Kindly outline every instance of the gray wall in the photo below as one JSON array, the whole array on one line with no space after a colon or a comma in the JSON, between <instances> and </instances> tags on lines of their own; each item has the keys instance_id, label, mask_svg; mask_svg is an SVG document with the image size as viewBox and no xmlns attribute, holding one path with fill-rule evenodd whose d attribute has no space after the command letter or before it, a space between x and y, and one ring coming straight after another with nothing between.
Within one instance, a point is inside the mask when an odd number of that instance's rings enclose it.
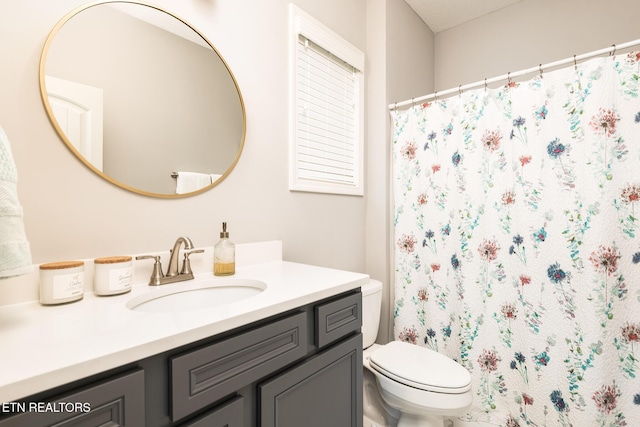
<instances>
[{"instance_id":1,"label":"gray wall","mask_svg":"<svg viewBox=\"0 0 640 427\"><path fill-rule=\"evenodd\" d=\"M435 90L443 90L532 67L600 49L640 38L640 30L634 17L640 15L640 3L636 0L526 0L483 17L437 34L435 53Z\"/></svg>"},{"instance_id":2,"label":"gray wall","mask_svg":"<svg viewBox=\"0 0 640 427\"><path fill-rule=\"evenodd\" d=\"M171 0L151 0L155 4L169 10L192 24L214 43L229 64L242 90L247 112L247 137L243 155L231 175L211 191L191 198L172 200L148 198L122 190L94 175L66 149L48 121L40 97L38 82L38 65L43 44L49 32L60 18L73 8L83 4L83 0L0 2L0 36L6 43L0 44L0 56L7 59L0 69L0 123L10 138L19 174L18 192L24 209L25 223L35 263L168 249L178 235L190 236L197 246L211 246L217 241L221 221L228 221L232 240L239 243L279 239L284 242L284 257L289 260L359 271L365 271L365 198L289 192L288 187L287 139L288 43L288 0L203 0L186 2ZM297 4L362 50L366 49L366 0L298 0Z\"/></svg>"}]
</instances>

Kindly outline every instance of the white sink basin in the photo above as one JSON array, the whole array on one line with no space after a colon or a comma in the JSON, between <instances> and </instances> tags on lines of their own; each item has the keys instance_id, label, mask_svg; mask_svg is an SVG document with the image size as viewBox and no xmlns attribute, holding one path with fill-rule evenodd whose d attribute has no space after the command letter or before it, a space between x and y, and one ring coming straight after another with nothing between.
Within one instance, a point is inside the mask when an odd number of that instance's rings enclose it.
<instances>
[{"instance_id":1,"label":"white sink basin","mask_svg":"<svg viewBox=\"0 0 640 427\"><path fill-rule=\"evenodd\" d=\"M146 312L176 312L216 307L237 302L259 294L267 288L266 283L256 280L208 277L202 278L197 277L193 280L166 285L162 285L157 289L132 298L126 304L127 308L135 311Z\"/></svg>"}]
</instances>

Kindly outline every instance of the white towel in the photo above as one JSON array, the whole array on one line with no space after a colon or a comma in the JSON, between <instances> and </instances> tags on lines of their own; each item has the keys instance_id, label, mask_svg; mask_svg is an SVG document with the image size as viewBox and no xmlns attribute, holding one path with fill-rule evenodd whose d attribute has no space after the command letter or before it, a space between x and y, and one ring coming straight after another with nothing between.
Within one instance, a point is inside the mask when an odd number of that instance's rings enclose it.
<instances>
[{"instance_id":1,"label":"white towel","mask_svg":"<svg viewBox=\"0 0 640 427\"><path fill-rule=\"evenodd\" d=\"M183 194L193 192L208 186L212 183L212 178L210 174L199 173L193 172L189 172L179 171L176 180L176 194Z\"/></svg>"},{"instance_id":2,"label":"white towel","mask_svg":"<svg viewBox=\"0 0 640 427\"><path fill-rule=\"evenodd\" d=\"M22 214L22 209L17 196L17 172L8 139L4 131L0 127L0 279L28 273L32 271L32 263L29 243L26 238Z\"/></svg>"}]
</instances>

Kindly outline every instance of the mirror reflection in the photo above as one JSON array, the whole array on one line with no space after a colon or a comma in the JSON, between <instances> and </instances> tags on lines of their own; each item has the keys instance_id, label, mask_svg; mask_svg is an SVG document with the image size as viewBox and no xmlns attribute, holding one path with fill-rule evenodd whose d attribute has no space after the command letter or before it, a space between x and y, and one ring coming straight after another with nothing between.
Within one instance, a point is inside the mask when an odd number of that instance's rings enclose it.
<instances>
[{"instance_id":1,"label":"mirror reflection","mask_svg":"<svg viewBox=\"0 0 640 427\"><path fill-rule=\"evenodd\" d=\"M90 169L119 186L146 195L165 197L195 194L211 187L226 177L238 160L244 143L245 125L244 105L236 81L224 61L210 43L190 26L173 15L149 5L119 1L88 5L70 13L58 23L45 43L40 68L41 90L45 107L54 126L65 143Z\"/></svg>"}]
</instances>

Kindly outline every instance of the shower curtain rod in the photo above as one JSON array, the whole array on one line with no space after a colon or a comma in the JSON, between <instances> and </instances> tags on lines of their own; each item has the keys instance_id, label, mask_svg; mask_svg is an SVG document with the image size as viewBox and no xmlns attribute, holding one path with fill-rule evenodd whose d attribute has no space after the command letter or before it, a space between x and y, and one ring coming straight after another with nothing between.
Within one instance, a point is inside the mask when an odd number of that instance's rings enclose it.
<instances>
[{"instance_id":1,"label":"shower curtain rod","mask_svg":"<svg viewBox=\"0 0 640 427\"><path fill-rule=\"evenodd\" d=\"M437 99L440 97L462 92L466 90L487 85L504 80L511 80L512 78L522 76L536 71L542 74L545 69L550 69L572 63L577 67L577 62L586 59L609 53L614 56L617 50L621 50L640 45L640 38L620 45L613 45L606 48L580 55L575 55L572 57L526 69L483 80L442 91L400 102L389 104L389 109L392 110L409 105L413 105L431 99Z\"/></svg>"}]
</instances>

